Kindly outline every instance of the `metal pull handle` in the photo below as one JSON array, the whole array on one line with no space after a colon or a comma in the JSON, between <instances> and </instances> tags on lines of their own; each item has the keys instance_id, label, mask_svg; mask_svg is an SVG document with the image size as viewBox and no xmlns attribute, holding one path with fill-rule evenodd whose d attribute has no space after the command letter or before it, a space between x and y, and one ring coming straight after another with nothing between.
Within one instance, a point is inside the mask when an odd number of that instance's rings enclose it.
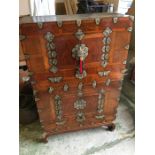
<instances>
[{"instance_id":1,"label":"metal pull handle","mask_svg":"<svg viewBox=\"0 0 155 155\"><path fill-rule=\"evenodd\" d=\"M80 74L84 73L83 72L83 59L84 58L80 57Z\"/></svg>"},{"instance_id":2,"label":"metal pull handle","mask_svg":"<svg viewBox=\"0 0 155 155\"><path fill-rule=\"evenodd\" d=\"M83 72L83 62L87 56L88 54L86 51L86 47L82 46L80 46L78 51L77 54L78 58L79 56L80 65L79 70L80 68L80 74L84 73Z\"/></svg>"}]
</instances>

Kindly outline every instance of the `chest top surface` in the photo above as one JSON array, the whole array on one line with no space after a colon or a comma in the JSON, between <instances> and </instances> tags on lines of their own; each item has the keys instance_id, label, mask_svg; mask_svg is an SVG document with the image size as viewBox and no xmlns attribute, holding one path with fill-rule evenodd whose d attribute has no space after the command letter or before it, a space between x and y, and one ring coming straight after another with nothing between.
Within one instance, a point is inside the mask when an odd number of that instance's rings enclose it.
<instances>
[{"instance_id":1,"label":"chest top surface","mask_svg":"<svg viewBox=\"0 0 155 155\"><path fill-rule=\"evenodd\" d=\"M95 13L91 14L83 14L67 15L59 15L43 16L25 16L20 18L20 24L29 23L45 22L60 21L67 21L82 20L86 20L100 18L118 17L129 17L129 15L125 15L117 13Z\"/></svg>"}]
</instances>

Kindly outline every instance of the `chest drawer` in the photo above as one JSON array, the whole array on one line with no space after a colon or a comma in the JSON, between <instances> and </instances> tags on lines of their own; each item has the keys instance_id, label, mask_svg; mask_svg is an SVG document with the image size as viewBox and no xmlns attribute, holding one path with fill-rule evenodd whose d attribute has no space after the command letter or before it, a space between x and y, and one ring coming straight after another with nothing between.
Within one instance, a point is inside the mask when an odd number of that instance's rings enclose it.
<instances>
[{"instance_id":1,"label":"chest drawer","mask_svg":"<svg viewBox=\"0 0 155 155\"><path fill-rule=\"evenodd\" d=\"M77 93L61 94L61 93L50 95L46 93L43 97L43 93L42 92L40 98L44 100L44 102L37 102L37 105L40 112L39 113L40 119L43 125L47 127L50 124L51 127L63 129L64 130L67 125L69 125L71 130L72 129L77 128L81 125L83 126L87 126L97 124L102 122L108 120L108 121L114 119L114 118L113 114L116 109L118 102L119 91L118 90L113 88L108 89L104 88L106 87L100 86L96 89L90 89L88 85L86 88L83 88L83 94L82 96L78 96L78 91Z\"/></svg>"}]
</instances>

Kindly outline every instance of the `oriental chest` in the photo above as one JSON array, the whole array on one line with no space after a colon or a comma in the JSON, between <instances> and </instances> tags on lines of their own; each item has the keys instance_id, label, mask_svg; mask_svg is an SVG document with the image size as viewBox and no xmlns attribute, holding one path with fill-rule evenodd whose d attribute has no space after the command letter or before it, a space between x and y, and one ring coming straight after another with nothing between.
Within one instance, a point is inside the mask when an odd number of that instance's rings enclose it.
<instances>
[{"instance_id":1,"label":"oriental chest","mask_svg":"<svg viewBox=\"0 0 155 155\"><path fill-rule=\"evenodd\" d=\"M132 28L133 22L133 17L131 16L118 14L103 14L88 14L68 16L67 15L57 16L31 17L22 17L20 20L20 38L21 44L27 63L30 78L33 89L34 95L38 110L41 124L44 131L43 140L46 141L49 135L71 131L97 127L105 125L109 130L113 130L115 126L113 122L116 118L116 114L123 78L126 73L126 65Z\"/></svg>"}]
</instances>

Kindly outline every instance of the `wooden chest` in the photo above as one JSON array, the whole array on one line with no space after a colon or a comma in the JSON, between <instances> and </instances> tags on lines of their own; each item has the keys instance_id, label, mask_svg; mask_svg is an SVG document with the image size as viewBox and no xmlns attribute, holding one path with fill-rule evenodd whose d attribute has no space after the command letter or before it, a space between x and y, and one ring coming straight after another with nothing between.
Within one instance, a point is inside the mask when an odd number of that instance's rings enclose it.
<instances>
[{"instance_id":1,"label":"wooden chest","mask_svg":"<svg viewBox=\"0 0 155 155\"><path fill-rule=\"evenodd\" d=\"M38 110L41 124L45 132L43 137L46 142L48 136L54 134L83 129L96 127L106 125L110 131L115 128L113 122L115 118L120 95L120 92L124 74L126 74L126 64L133 21L133 17L131 16L116 14L105 14L91 14L67 16L68 15L56 16L32 17L24 17L20 19L20 40L29 70L29 74L34 91L34 94Z\"/></svg>"}]
</instances>

